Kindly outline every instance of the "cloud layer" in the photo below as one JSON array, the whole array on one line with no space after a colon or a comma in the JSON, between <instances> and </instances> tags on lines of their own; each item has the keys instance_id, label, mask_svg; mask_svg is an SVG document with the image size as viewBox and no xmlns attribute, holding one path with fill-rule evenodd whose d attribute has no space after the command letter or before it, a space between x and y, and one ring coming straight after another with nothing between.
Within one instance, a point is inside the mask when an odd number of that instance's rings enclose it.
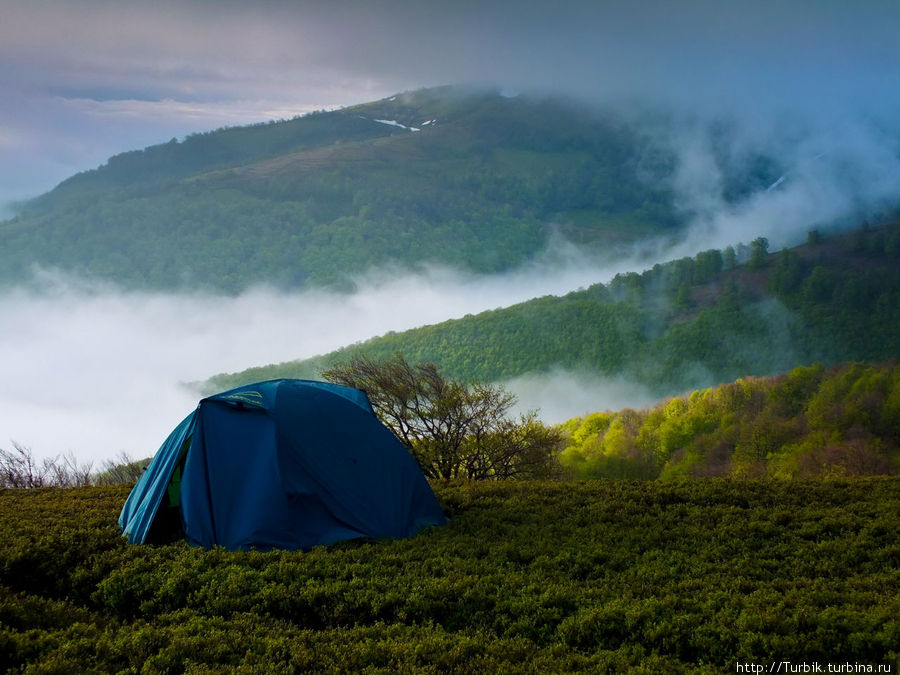
<instances>
[{"instance_id":1,"label":"cloud layer","mask_svg":"<svg viewBox=\"0 0 900 675\"><path fill-rule=\"evenodd\" d=\"M413 277L378 271L358 280L359 291L347 295L318 291L284 293L257 287L235 297L204 295L127 292L111 286L44 273L34 284L0 293L0 314L8 328L0 333L0 381L6 383L0 396L0 447L9 447L12 439L32 449L39 458L72 450L79 459L99 462L125 451L137 458L151 455L176 423L196 405L198 394L181 383L203 380L215 373L312 356L392 330L396 331L511 304L540 295L557 294L606 279L630 266L624 259L615 267L604 266L561 243L536 262L504 276L476 277L436 267Z\"/></svg>"},{"instance_id":2,"label":"cloud layer","mask_svg":"<svg viewBox=\"0 0 900 675\"><path fill-rule=\"evenodd\" d=\"M55 0L0 0L0 88L0 202L42 191L73 172L98 165L110 154L225 125L241 124L374 99L404 89L458 82L484 82L522 89L554 89L604 101L636 99L669 103L694 111L732 111L751 123L786 110L817 116L839 116L863 110L889 118L896 112L900 87L900 48L896 39L900 11L894 1L788 0L779 3L690 1L681 2L572 1L554 5L536 1L460 2L449 3L382 0L376 2L268 1L252 3L164 0L157 2L85 0L76 4Z\"/></svg>"}]
</instances>

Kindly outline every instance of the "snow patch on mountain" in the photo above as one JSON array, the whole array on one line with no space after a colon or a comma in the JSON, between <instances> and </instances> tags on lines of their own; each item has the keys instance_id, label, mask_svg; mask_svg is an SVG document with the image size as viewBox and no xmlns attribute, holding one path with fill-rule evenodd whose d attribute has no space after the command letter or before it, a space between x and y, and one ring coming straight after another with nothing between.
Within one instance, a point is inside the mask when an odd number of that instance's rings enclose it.
<instances>
[{"instance_id":1,"label":"snow patch on mountain","mask_svg":"<svg viewBox=\"0 0 900 675\"><path fill-rule=\"evenodd\" d=\"M394 126L405 129L414 132L420 131L422 129L415 127L407 126L400 123L394 120L378 119L373 120L373 121L384 124Z\"/></svg>"}]
</instances>

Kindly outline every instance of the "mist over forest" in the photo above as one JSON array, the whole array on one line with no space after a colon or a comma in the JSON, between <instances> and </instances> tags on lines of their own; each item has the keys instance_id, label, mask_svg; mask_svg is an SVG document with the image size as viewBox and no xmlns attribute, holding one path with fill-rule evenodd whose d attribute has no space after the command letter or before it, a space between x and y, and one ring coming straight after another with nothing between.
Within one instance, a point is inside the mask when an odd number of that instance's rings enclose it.
<instances>
[{"instance_id":1,"label":"mist over forest","mask_svg":"<svg viewBox=\"0 0 900 675\"><path fill-rule=\"evenodd\" d=\"M0 296L0 310L15 329L0 336L0 376L19 384L9 391L2 404L12 420L10 438L33 449L38 456L51 456L70 450L83 459L99 462L123 451L134 457L150 455L173 423L195 406L200 391L195 385L216 373L239 371L253 366L315 356L377 336L507 306L536 297L559 294L611 280L616 274L645 270L682 252L705 250L709 241L726 241L727 234L713 229L728 216L699 222L680 243L643 242L628 256L614 262L582 249L556 234L535 261L503 274L481 275L432 265L415 274L396 269L375 269L354 278L352 292L319 289L287 291L259 285L235 294L124 289L111 282L83 279L58 272L37 269L29 283L6 288ZM597 410L650 406L660 398L650 388L621 376L554 368L502 381L519 399L518 411L537 409L545 423L556 423ZM807 237L807 228L824 221L797 220L796 231L768 232L788 243ZM832 212L829 222L839 228L844 222ZM756 204L766 209L764 200L753 197ZM682 388L698 385L693 379Z\"/></svg>"},{"instance_id":2,"label":"mist over forest","mask_svg":"<svg viewBox=\"0 0 900 675\"><path fill-rule=\"evenodd\" d=\"M505 276L480 277L436 267L419 274L374 272L358 280L359 290L349 293L320 290L289 292L258 286L235 295L124 290L108 283L90 282L58 274L42 273L32 283L0 292L0 312L14 329L0 334L0 378L18 385L2 395L9 436L44 457L71 450L86 460L100 461L124 451L136 456L151 455L176 421L195 407L199 392L186 384L201 381L218 372L239 370L263 363L313 356L378 335L511 304L533 297L584 286L612 273L584 256L559 256L559 250L527 267Z\"/></svg>"},{"instance_id":3,"label":"mist over forest","mask_svg":"<svg viewBox=\"0 0 900 675\"><path fill-rule=\"evenodd\" d=\"M671 172L643 177L671 188L676 211L685 224L675 232L654 234L617 244L614 259L600 246L580 246L566 237L566 228L551 228L541 251L530 261L499 274L480 274L431 263L412 269L397 265L353 272L349 288L288 290L257 283L236 293L142 289L58 270L32 267L30 277L3 287L0 306L11 330L0 336L0 375L17 386L8 389L3 406L9 416L5 434L44 457L71 450L79 457L99 461L124 451L134 456L150 455L171 426L195 405L198 391L185 385L221 372L233 372L257 365L314 356L376 336L505 306L544 295L558 295L700 251L768 237L773 250L804 241L810 229L835 230L885 218L891 212L900 174L896 138L866 126L822 136L806 128L791 145L778 145L776 136L764 135L765 143L733 120L729 124L695 120L679 122L681 134L658 139L659 127L645 126L655 145L672 154ZM545 422L559 422L595 409L648 406L656 399L644 386L623 379L559 370L517 377L507 384L520 398L520 409L540 408Z\"/></svg>"}]
</instances>

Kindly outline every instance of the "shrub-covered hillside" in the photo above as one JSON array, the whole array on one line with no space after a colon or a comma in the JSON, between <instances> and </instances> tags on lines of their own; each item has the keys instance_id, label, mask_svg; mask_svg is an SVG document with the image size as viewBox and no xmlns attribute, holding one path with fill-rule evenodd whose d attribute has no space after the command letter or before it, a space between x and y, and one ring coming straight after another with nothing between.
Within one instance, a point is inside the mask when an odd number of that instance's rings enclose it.
<instances>
[{"instance_id":1,"label":"shrub-covered hillside","mask_svg":"<svg viewBox=\"0 0 900 675\"><path fill-rule=\"evenodd\" d=\"M408 540L356 542L305 552L234 552L194 549L183 543L154 547L125 545L114 523L128 490L121 488L0 490L0 663L9 672L316 672L735 672L736 663L797 662L887 664L897 669L900 649L900 485L895 478L778 482L710 480L675 483L604 481L581 483L508 482L436 486L451 523Z\"/></svg>"},{"instance_id":2,"label":"shrub-covered hillside","mask_svg":"<svg viewBox=\"0 0 900 675\"><path fill-rule=\"evenodd\" d=\"M672 479L681 477L718 476L796 478L900 474L900 366L893 362L879 365L847 364L826 371L823 366L799 367L786 374L768 378L744 378L732 383L668 400L650 410L602 412L571 420L562 426L568 441L559 459L567 472L580 478L615 477Z\"/></svg>"}]
</instances>

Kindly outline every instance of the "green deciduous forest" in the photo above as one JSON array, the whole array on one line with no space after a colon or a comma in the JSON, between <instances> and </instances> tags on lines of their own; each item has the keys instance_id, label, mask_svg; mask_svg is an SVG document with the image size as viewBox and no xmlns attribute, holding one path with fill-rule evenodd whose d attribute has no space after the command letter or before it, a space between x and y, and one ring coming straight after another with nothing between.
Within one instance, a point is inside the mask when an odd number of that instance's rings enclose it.
<instances>
[{"instance_id":1,"label":"green deciduous forest","mask_svg":"<svg viewBox=\"0 0 900 675\"><path fill-rule=\"evenodd\" d=\"M674 479L713 476L791 478L812 478L900 473L900 367L894 362L882 365L849 364L827 370L819 364L795 369L786 374L768 378L744 378L732 383L668 400L651 409L597 412L561 425L568 439L559 461L567 475L580 478Z\"/></svg>"},{"instance_id":2,"label":"green deciduous forest","mask_svg":"<svg viewBox=\"0 0 900 675\"><path fill-rule=\"evenodd\" d=\"M236 292L256 282L292 289L309 284L347 285L349 277L371 267L394 266L408 271L431 261L480 272L495 272L520 265L543 249L552 230L577 243L607 249L650 234L671 233L680 225L667 184L652 179L669 171L672 157L648 147L649 141L612 115L601 115L562 100L506 98L494 93L439 87L381 101L269 124L220 130L112 157L103 167L70 178L48 194L27 204L18 216L0 224L0 282L25 280L34 265L56 268L133 287ZM377 121L386 119L419 129L415 131Z\"/></svg>"},{"instance_id":3,"label":"green deciduous forest","mask_svg":"<svg viewBox=\"0 0 900 675\"><path fill-rule=\"evenodd\" d=\"M607 284L600 284L559 297L547 296L509 307L377 338L309 360L266 366L212 379L207 388L221 389L251 381L281 377L314 377L332 365L360 353L383 359L401 351L411 362L429 361L438 364L447 375L470 381L497 381L528 373L540 373L555 367L628 377L664 397L750 375L772 375L817 362L830 366L848 360L876 361L895 357L900 338L900 225L895 223L826 236L814 232L809 244L777 252L767 252L767 242L759 240L741 250L711 250L636 273L621 274Z\"/></svg>"}]
</instances>

